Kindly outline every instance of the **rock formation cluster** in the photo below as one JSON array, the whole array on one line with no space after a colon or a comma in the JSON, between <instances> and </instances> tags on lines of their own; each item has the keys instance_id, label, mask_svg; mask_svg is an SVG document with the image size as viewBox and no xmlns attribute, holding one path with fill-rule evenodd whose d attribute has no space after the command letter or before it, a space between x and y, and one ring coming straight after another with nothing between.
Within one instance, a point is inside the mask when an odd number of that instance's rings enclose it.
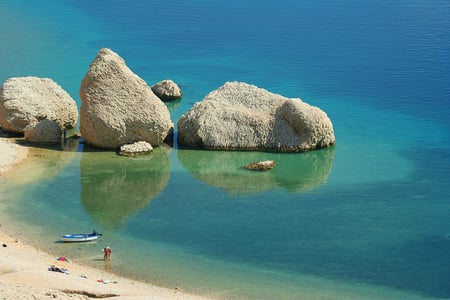
<instances>
[{"instance_id":1,"label":"rock formation cluster","mask_svg":"<svg viewBox=\"0 0 450 300\"><path fill-rule=\"evenodd\" d=\"M332 122L324 111L308 104L297 98L288 98L244 82L227 82L221 87L207 95L202 101L195 103L191 109L178 120L178 145L188 147L227 150L252 150L286 152L302 152L327 147L335 144L335 138ZM160 146L173 138L174 126L168 108L164 102L182 98L182 91L173 80L164 80L150 86L130 69L119 55L110 49L104 47L98 53L81 82L80 91L81 104L80 109L80 130L84 143L97 147L116 150L124 146L122 153L126 155L132 155L133 151L137 153L150 153L154 147ZM56 83L51 79L34 77L9 78L0 89L0 125L3 131L24 134L26 141L52 143L60 141L62 132L76 127L78 119L78 109L75 101Z\"/></svg>"}]
</instances>

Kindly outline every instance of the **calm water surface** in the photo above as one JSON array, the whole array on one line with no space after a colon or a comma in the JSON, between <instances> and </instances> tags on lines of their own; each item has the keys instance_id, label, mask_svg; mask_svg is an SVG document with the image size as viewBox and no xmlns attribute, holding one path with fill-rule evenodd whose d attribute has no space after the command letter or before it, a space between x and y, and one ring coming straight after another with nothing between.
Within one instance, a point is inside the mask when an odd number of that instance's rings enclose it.
<instances>
[{"instance_id":1,"label":"calm water surface","mask_svg":"<svg viewBox=\"0 0 450 300\"><path fill-rule=\"evenodd\" d=\"M333 122L337 140L336 147L302 154L206 151L159 148L150 157L129 159L74 143L52 149L38 149L39 160L30 159L0 181L1 219L7 221L32 242L57 255L66 255L77 261L147 281L223 298L256 299L351 299L450 298L450 190L447 183L450 170L449 126L450 96L450 5L445 1L366 1L363 5L356 1L174 1L68 1L46 5L15 0L0 6L0 39L9 42L0 48L0 82L14 76L38 76L54 78L80 104L78 90L82 78L100 48L109 47L121 55L132 70L150 84L169 78L180 84L184 94L183 100L168 105L174 123L196 102L227 81L245 81L289 97L298 97L325 110ZM97 243L70 245L57 242L59 234L93 230L104 233ZM247 162L273 158L278 166L269 173L247 172L241 168ZM103 265L101 249L108 245L114 249L111 265Z\"/></svg>"}]
</instances>

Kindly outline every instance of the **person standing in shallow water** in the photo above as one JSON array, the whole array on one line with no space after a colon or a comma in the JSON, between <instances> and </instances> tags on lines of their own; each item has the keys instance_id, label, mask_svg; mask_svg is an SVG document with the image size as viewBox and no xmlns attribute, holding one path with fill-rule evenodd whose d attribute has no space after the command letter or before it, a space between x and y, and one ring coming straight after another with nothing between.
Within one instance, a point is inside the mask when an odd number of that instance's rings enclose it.
<instances>
[{"instance_id":1,"label":"person standing in shallow water","mask_svg":"<svg viewBox=\"0 0 450 300\"><path fill-rule=\"evenodd\" d=\"M104 258L105 262L107 260L111 260L112 249L109 247L105 247L107 248L103 248Z\"/></svg>"}]
</instances>

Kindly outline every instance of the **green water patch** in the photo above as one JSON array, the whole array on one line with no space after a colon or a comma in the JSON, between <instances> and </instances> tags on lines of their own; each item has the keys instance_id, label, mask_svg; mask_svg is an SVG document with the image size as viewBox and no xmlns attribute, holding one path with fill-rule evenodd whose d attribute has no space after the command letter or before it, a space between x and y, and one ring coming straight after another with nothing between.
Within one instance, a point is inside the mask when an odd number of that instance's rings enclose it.
<instances>
[{"instance_id":1,"label":"green water patch","mask_svg":"<svg viewBox=\"0 0 450 300\"><path fill-rule=\"evenodd\" d=\"M87 214L91 216L93 220L104 228L108 228L120 226L126 222L127 218L135 214L149 205L153 198L166 188L170 175L170 164L166 150L158 147L151 155L135 158L123 157L119 156L113 152L87 152L83 153L80 163L80 177L81 187L80 200Z\"/></svg>"},{"instance_id":2,"label":"green water patch","mask_svg":"<svg viewBox=\"0 0 450 300\"><path fill-rule=\"evenodd\" d=\"M259 193L273 189L281 188L293 193L309 191L313 190L326 182L332 168L334 159L334 147L306 153L284 154L260 152L216 151L206 151L179 149L177 152L179 160L188 173L202 182L221 189L231 194L250 194ZM273 160L276 164L275 168L269 171L253 171L245 169L246 165L252 162L264 161L262 160Z\"/></svg>"}]
</instances>

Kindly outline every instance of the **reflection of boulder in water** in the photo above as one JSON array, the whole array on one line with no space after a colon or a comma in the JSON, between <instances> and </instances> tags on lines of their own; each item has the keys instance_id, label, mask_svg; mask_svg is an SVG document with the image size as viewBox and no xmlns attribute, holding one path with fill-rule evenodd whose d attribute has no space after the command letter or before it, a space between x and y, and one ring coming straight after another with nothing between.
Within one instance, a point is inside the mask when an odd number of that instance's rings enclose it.
<instances>
[{"instance_id":1,"label":"reflection of boulder in water","mask_svg":"<svg viewBox=\"0 0 450 300\"><path fill-rule=\"evenodd\" d=\"M158 148L150 155L137 158L122 157L117 155L113 152L84 152L81 161L81 182L82 186L81 199L83 205L90 216L98 223L106 228L111 228L124 223L127 218L147 206L151 200L165 188L168 182L170 174L170 169L169 160L166 152L163 148Z\"/></svg>"},{"instance_id":2,"label":"reflection of boulder in water","mask_svg":"<svg viewBox=\"0 0 450 300\"><path fill-rule=\"evenodd\" d=\"M305 153L277 153L255 152L217 151L178 149L178 157L183 166L195 177L206 183L223 189L232 194L256 193L279 187L283 187L290 192L304 192L316 188L327 180L332 168L334 157L334 147L324 149ZM276 166L273 170L266 172L255 172L243 169L250 162L262 160L275 160Z\"/></svg>"},{"instance_id":3,"label":"reflection of boulder in water","mask_svg":"<svg viewBox=\"0 0 450 300\"><path fill-rule=\"evenodd\" d=\"M335 147L328 148L315 151L298 154L292 154L280 155L277 161L277 167L269 172L273 172L272 176L276 179L278 186L285 188L288 192L303 192L312 190L326 182L333 166Z\"/></svg>"},{"instance_id":4,"label":"reflection of boulder in water","mask_svg":"<svg viewBox=\"0 0 450 300\"><path fill-rule=\"evenodd\" d=\"M175 112L181 104L181 99L177 99L179 100L174 100L169 102L165 102L166 105L171 113Z\"/></svg>"},{"instance_id":5,"label":"reflection of boulder in water","mask_svg":"<svg viewBox=\"0 0 450 300\"><path fill-rule=\"evenodd\" d=\"M67 139L62 139L61 144L62 149L63 151L72 152L78 152L78 149L80 145L80 141L79 136L75 135L71 136L66 138Z\"/></svg>"}]
</instances>

